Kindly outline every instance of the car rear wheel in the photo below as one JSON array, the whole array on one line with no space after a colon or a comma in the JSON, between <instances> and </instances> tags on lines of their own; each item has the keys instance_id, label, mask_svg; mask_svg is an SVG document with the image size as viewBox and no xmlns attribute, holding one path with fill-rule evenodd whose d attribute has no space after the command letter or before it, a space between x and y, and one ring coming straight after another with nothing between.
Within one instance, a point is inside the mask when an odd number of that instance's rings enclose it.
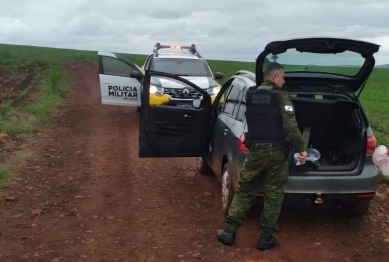
<instances>
[{"instance_id":1,"label":"car rear wheel","mask_svg":"<svg viewBox=\"0 0 389 262\"><path fill-rule=\"evenodd\" d=\"M234 195L233 184L231 179L231 175L229 166L228 161L223 167L222 175L221 180L221 193L222 211L224 215L228 215L228 210L232 201Z\"/></svg>"},{"instance_id":2,"label":"car rear wheel","mask_svg":"<svg viewBox=\"0 0 389 262\"><path fill-rule=\"evenodd\" d=\"M356 200L348 203L343 206L342 208L344 212L345 215L355 217L360 217L365 215L369 212L368 211L370 204L370 200L368 199L359 199L361 200Z\"/></svg>"},{"instance_id":3,"label":"car rear wheel","mask_svg":"<svg viewBox=\"0 0 389 262\"><path fill-rule=\"evenodd\" d=\"M197 160L197 164L198 172L201 174L207 175L211 175L213 173L211 168L207 162L203 157L198 157Z\"/></svg>"}]
</instances>

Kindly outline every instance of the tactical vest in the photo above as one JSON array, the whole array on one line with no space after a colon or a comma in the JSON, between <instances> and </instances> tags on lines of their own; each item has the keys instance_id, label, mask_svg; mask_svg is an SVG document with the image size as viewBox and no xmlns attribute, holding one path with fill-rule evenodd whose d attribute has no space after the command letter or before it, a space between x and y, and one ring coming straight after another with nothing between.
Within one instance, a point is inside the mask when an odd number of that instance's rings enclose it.
<instances>
[{"instance_id":1,"label":"tactical vest","mask_svg":"<svg viewBox=\"0 0 389 262\"><path fill-rule=\"evenodd\" d=\"M281 90L279 89L266 89L250 88L246 94L246 112L245 112L248 131L246 135L248 146L259 143L272 143L286 145L287 141L285 133L280 110Z\"/></svg>"}]
</instances>

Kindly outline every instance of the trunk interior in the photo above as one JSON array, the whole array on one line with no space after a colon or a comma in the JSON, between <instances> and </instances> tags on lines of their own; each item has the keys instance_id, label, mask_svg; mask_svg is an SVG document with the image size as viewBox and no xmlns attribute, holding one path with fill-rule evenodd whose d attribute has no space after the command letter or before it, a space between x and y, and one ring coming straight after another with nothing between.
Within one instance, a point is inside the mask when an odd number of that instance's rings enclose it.
<instances>
[{"instance_id":1,"label":"trunk interior","mask_svg":"<svg viewBox=\"0 0 389 262\"><path fill-rule=\"evenodd\" d=\"M315 165L310 162L300 166L296 166L293 162L290 169L298 172L317 171L345 171L355 169L362 160L366 139L365 134L365 128L361 117L359 113L359 105L355 101L333 98L334 99L310 98L297 96L292 98L295 108L297 121L302 132L304 127L310 127L310 134L308 146L316 149L321 153L321 157Z\"/></svg>"}]
</instances>

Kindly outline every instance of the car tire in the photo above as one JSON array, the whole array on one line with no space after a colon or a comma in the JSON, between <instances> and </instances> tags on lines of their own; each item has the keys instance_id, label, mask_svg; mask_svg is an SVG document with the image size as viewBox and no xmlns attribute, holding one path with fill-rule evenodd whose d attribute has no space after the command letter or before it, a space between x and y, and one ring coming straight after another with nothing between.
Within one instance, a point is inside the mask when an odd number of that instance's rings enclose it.
<instances>
[{"instance_id":1,"label":"car tire","mask_svg":"<svg viewBox=\"0 0 389 262\"><path fill-rule=\"evenodd\" d=\"M370 200L368 199L359 199L361 200L356 200L348 203L343 206L342 208L346 216L356 217L360 217L366 215L368 212L370 204Z\"/></svg>"},{"instance_id":2,"label":"car tire","mask_svg":"<svg viewBox=\"0 0 389 262\"><path fill-rule=\"evenodd\" d=\"M228 215L228 210L233 199L234 193L233 181L232 181L229 163L228 162L224 164L221 177L221 201L222 211L224 215Z\"/></svg>"},{"instance_id":3,"label":"car tire","mask_svg":"<svg viewBox=\"0 0 389 262\"><path fill-rule=\"evenodd\" d=\"M197 166L199 174L205 175L209 175L213 174L212 168L211 168L207 162L204 157L198 157L197 160Z\"/></svg>"}]
</instances>

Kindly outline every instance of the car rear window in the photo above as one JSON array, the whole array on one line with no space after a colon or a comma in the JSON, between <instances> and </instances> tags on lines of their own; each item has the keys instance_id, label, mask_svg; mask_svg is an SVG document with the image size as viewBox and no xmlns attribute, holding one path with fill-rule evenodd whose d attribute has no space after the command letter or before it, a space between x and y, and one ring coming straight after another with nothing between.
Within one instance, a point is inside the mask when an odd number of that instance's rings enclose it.
<instances>
[{"instance_id":1,"label":"car rear window","mask_svg":"<svg viewBox=\"0 0 389 262\"><path fill-rule=\"evenodd\" d=\"M295 49L289 49L284 53L274 55L270 54L266 57L266 61L263 68L265 68L268 62L277 62L284 66L286 72L291 72L302 71L322 73L333 73L342 75L353 76L357 75L364 64L366 59L364 58L358 53L350 51L346 51L342 53L334 54L325 54L305 52L300 52Z\"/></svg>"}]
</instances>

